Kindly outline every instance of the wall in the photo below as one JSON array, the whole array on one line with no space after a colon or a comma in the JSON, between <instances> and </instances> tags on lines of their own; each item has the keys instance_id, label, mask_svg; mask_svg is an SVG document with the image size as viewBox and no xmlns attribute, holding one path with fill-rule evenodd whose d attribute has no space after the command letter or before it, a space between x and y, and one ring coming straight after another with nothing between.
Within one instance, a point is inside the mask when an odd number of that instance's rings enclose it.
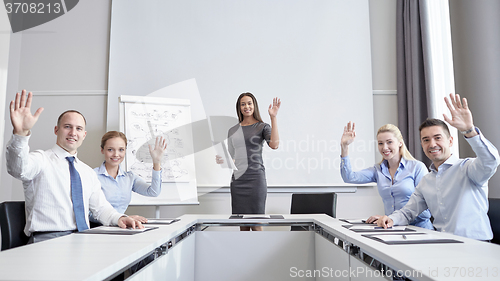
<instances>
[{"instance_id":1,"label":"wall","mask_svg":"<svg viewBox=\"0 0 500 281\"><path fill-rule=\"evenodd\" d=\"M8 95L0 100L10 101L16 91L25 88L41 95L33 106L44 106L48 109L43 113L31 142L32 149L39 148L47 148L53 145L55 137L46 137L35 141L36 130L43 132L52 131L57 116L62 110L74 106L85 114L89 122L87 138L79 151L79 157L93 167L103 161L98 148L100 136L106 131L104 123L108 62L110 10L111 1L95 0L82 1L66 15L44 25L22 32L11 35L9 66ZM370 13L374 102L375 129L386 123L397 123L395 88L395 14L396 0L370 0ZM357 193L339 193L337 213L339 217L364 217L376 213L383 214L383 206L375 186L357 187ZM230 198L228 193L213 193L200 196L200 206L179 206L161 207L161 215L174 217L186 213L230 213ZM4 186L0 190L0 201L23 199L21 183L8 175L3 164L1 177ZM290 204L290 193L269 193L267 207L267 213L288 213ZM128 212L154 217L154 207L131 207ZM6 131L11 129L9 117L5 114ZM11 134L5 134L4 141L8 141ZM1 160L5 163L4 153Z\"/></svg>"},{"instance_id":2,"label":"wall","mask_svg":"<svg viewBox=\"0 0 500 281\"><path fill-rule=\"evenodd\" d=\"M7 85L8 62L9 56L10 34L10 24L4 6L0 9L0 116L4 115L6 109L4 96L5 96ZM4 122L0 121L0 136L3 136L4 132ZM0 147L3 147L3 140L4 139L0 138Z\"/></svg>"},{"instance_id":3,"label":"wall","mask_svg":"<svg viewBox=\"0 0 500 281\"><path fill-rule=\"evenodd\" d=\"M395 34L396 0L370 0L370 20L372 64L374 115L375 130L387 123L397 124L396 69L396 47ZM375 186L367 186L365 187L358 187L356 193L340 193L338 196L337 217L364 217L374 214L383 214L383 206ZM199 196L200 206L178 206L160 207L161 216L175 217L184 213L230 213L230 195L221 193L211 193ZM289 212L291 200L291 193L268 193L266 212L272 214ZM154 217L156 209L149 207L130 206L127 213L142 213L150 217ZM377 151L376 160L381 159Z\"/></svg>"},{"instance_id":4,"label":"wall","mask_svg":"<svg viewBox=\"0 0 500 281\"><path fill-rule=\"evenodd\" d=\"M90 1L80 1L78 5L68 13L43 25L10 35L10 51L9 56L7 94L0 99L8 103L13 100L16 92L25 89L34 93L33 108L46 107L33 130L30 145L30 149L48 149L55 144L54 128L58 115L68 109L76 109L83 113L87 120L87 137L78 154L79 158L93 167L99 165L103 159L100 154L99 145L100 138L105 131L105 112L107 96L107 72L109 43L109 22L111 5L110 1L88 0ZM1 168L2 187L0 191L0 201L23 198L22 183L8 175L4 164ZM8 142L11 136L11 126L8 110L5 114L5 132L3 139L4 143ZM5 154L2 149L2 164L5 163Z\"/></svg>"},{"instance_id":5,"label":"wall","mask_svg":"<svg viewBox=\"0 0 500 281\"><path fill-rule=\"evenodd\" d=\"M475 125L479 127L484 135L498 148L500 144L500 130L497 122L500 118L498 107L500 103L500 96L498 92L500 88L500 57L500 34L497 27L500 26L500 1L492 0L473 1L469 0L452 0L450 4L451 29L452 35L454 72L455 76L456 92L467 98L469 102L469 106L473 114ZM497 172L489 182L489 198L500 198L500 173ZM464 138L460 137L460 157L475 157L474 152Z\"/></svg>"}]
</instances>

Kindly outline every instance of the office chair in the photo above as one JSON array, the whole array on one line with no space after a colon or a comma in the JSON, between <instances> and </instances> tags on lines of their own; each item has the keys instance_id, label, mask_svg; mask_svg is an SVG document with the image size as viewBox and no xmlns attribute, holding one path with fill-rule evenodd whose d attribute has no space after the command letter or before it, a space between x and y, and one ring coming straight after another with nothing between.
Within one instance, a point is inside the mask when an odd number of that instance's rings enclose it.
<instances>
[{"instance_id":1,"label":"office chair","mask_svg":"<svg viewBox=\"0 0 500 281\"><path fill-rule=\"evenodd\" d=\"M292 194L291 207L290 214L326 214L332 217L336 218L336 212L337 194L333 193L300 193ZM300 227L292 226L291 230L301 230L304 228Z\"/></svg>"},{"instance_id":2,"label":"office chair","mask_svg":"<svg viewBox=\"0 0 500 281\"><path fill-rule=\"evenodd\" d=\"M0 221L1 241L2 239L1 247L1 251L25 245L27 244L29 238L24 233L24 229L26 221L25 210L25 201L8 201L0 203Z\"/></svg>"},{"instance_id":3,"label":"office chair","mask_svg":"<svg viewBox=\"0 0 500 281\"><path fill-rule=\"evenodd\" d=\"M493 238L491 242L496 244L500 244L500 198L490 198L488 199L489 203L489 206L488 215L493 233Z\"/></svg>"}]
</instances>

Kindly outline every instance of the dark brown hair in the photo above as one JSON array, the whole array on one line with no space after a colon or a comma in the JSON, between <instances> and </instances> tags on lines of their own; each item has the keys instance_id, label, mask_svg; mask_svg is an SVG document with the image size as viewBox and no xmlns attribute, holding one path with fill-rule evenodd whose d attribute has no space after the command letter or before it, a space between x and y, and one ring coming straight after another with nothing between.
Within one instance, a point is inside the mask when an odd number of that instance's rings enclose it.
<instances>
[{"instance_id":1,"label":"dark brown hair","mask_svg":"<svg viewBox=\"0 0 500 281\"><path fill-rule=\"evenodd\" d=\"M253 116L257 121L262 122L263 122L261 117L260 114L257 101L254 95L248 92L240 94L240 95L237 100L236 105L236 109L239 121L240 122L244 121L243 120L243 114L241 113L240 102L243 97L247 96L252 98L252 101L254 105L254 109Z\"/></svg>"},{"instance_id":2,"label":"dark brown hair","mask_svg":"<svg viewBox=\"0 0 500 281\"><path fill-rule=\"evenodd\" d=\"M108 140L117 137L121 138L124 140L125 144L126 147L127 145L127 140L126 136L122 132L114 131L108 131L108 132L104 134L101 140L101 147L103 150L105 145L107 141Z\"/></svg>"},{"instance_id":3,"label":"dark brown hair","mask_svg":"<svg viewBox=\"0 0 500 281\"><path fill-rule=\"evenodd\" d=\"M441 120L433 118L427 118L419 127L419 131L421 134L422 129L429 127L435 126L439 126L443 128L444 133L446 134L448 138L451 136L449 129L445 122L444 122Z\"/></svg>"}]
</instances>

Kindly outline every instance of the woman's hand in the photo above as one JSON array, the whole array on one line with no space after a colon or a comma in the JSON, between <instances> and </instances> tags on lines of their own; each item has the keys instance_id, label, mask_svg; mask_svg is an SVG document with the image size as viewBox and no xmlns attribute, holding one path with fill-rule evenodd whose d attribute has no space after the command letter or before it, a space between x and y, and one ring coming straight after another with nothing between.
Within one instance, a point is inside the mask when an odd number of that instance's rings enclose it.
<instances>
[{"instance_id":1,"label":"woman's hand","mask_svg":"<svg viewBox=\"0 0 500 281\"><path fill-rule=\"evenodd\" d=\"M216 156L216 163L219 164L223 164L224 162L223 158L221 156L217 155Z\"/></svg>"},{"instance_id":2,"label":"woman's hand","mask_svg":"<svg viewBox=\"0 0 500 281\"><path fill-rule=\"evenodd\" d=\"M350 121L344 128L344 131L341 140L341 145L343 146L347 146L351 144L354 140L356 136L355 131L355 123Z\"/></svg>"},{"instance_id":3,"label":"woman's hand","mask_svg":"<svg viewBox=\"0 0 500 281\"><path fill-rule=\"evenodd\" d=\"M344 128L344 131L341 140L341 156L344 157L348 155L348 147L354 140L356 136L355 131L355 123L350 121L349 122Z\"/></svg>"},{"instance_id":4,"label":"woman's hand","mask_svg":"<svg viewBox=\"0 0 500 281\"><path fill-rule=\"evenodd\" d=\"M164 138L160 136L159 135L156 139L154 148L152 148L150 144L149 147L150 154L153 160L153 164L161 164L161 161L163 157L165 151L167 147L167 144Z\"/></svg>"},{"instance_id":5,"label":"woman's hand","mask_svg":"<svg viewBox=\"0 0 500 281\"><path fill-rule=\"evenodd\" d=\"M277 116L281 103L280 99L276 97L273 100L273 102L269 107L268 111L271 118Z\"/></svg>"}]
</instances>

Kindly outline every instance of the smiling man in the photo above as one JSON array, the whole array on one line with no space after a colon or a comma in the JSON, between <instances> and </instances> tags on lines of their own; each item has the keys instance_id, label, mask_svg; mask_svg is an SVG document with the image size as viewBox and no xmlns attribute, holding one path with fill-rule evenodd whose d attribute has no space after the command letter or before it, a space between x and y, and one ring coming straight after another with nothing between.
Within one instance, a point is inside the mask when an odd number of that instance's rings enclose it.
<instances>
[{"instance_id":1,"label":"smiling man","mask_svg":"<svg viewBox=\"0 0 500 281\"><path fill-rule=\"evenodd\" d=\"M106 225L118 225L123 228L129 226L133 228L138 227L143 228L140 222L117 212L106 199L102 192L100 183L94 171L88 166L77 158L77 150L81 145L86 136L85 126L86 122L82 114L77 111L70 110L61 114L53 131L57 135L56 145L50 149L44 151L40 150L29 152L28 142L31 136L30 130L34 126L43 110L41 107L32 116L31 111L32 93L27 94L24 89L21 94L17 93L15 100L10 102L10 115L13 128L13 135L7 146L7 169L10 175L23 182L24 192L26 203L26 224L24 232L30 237L30 243L38 242L88 229L88 214L90 208L99 221Z\"/></svg>"},{"instance_id":2,"label":"smiling man","mask_svg":"<svg viewBox=\"0 0 500 281\"><path fill-rule=\"evenodd\" d=\"M427 119L420 127L420 137L423 150L427 157L431 160L430 173L423 177L407 204L401 209L378 220L378 225L386 228L395 225L406 225L422 212L428 208L435 219L433 224L437 231L449 232L454 234L479 240L491 240L493 236L488 216L488 181L494 174L500 162L498 151L489 141L485 139L478 128L474 126L473 119L465 98L461 101L459 95L450 95L450 100L444 98L451 114L451 119L444 115L444 120L461 132L476 154L477 158L460 159L450 151L454 141L447 126L443 121L436 119Z\"/></svg>"}]
</instances>

